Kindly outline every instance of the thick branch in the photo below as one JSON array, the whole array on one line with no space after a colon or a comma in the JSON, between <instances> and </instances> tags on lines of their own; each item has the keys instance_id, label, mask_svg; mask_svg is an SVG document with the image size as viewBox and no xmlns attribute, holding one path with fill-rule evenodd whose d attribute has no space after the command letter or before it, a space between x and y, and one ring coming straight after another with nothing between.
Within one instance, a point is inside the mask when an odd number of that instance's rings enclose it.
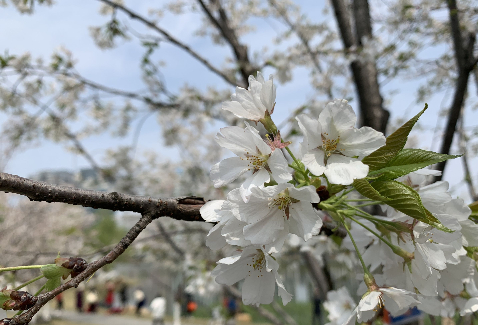
<instances>
[{"instance_id":1,"label":"thick branch","mask_svg":"<svg viewBox=\"0 0 478 325\"><path fill-rule=\"evenodd\" d=\"M381 95L378 80L378 75L375 62L368 61L361 59L354 59L350 65L354 82L359 99L359 105L362 125L371 127L381 132L385 133L390 113L383 106L383 99ZM344 0L332 0L334 11L346 53L348 53L355 47L360 47L363 38L367 38L372 39L372 29L368 1L366 0L355 0L353 7L356 33L355 38L352 30L351 17Z\"/></svg>"},{"instance_id":2,"label":"thick branch","mask_svg":"<svg viewBox=\"0 0 478 325\"><path fill-rule=\"evenodd\" d=\"M448 118L441 148L440 153L449 154L462 108L464 106L470 75L476 64L476 58L474 58L473 53L474 46L476 39L474 33L468 33L467 43L463 45L456 8L456 2L452 0L448 2L450 17L450 29L451 27L453 41L458 73L458 77L456 81L453 99L448 115ZM437 182L442 179L447 161L437 164L437 170L442 171L442 175L434 177Z\"/></svg>"},{"instance_id":3,"label":"thick branch","mask_svg":"<svg viewBox=\"0 0 478 325\"><path fill-rule=\"evenodd\" d=\"M327 293L330 289L328 284L328 280L315 256L309 251L305 251L300 253L301 254L310 272L309 272L314 282L315 289L316 287L320 293L320 299L325 302Z\"/></svg>"},{"instance_id":4,"label":"thick branch","mask_svg":"<svg viewBox=\"0 0 478 325\"><path fill-rule=\"evenodd\" d=\"M149 197L134 196L115 192L108 193L104 192L86 190L63 186L52 185L41 182L31 180L14 175L4 173L0 173L0 191L10 192L26 196L33 201L58 202L98 209L106 209L116 211L128 211L137 212L142 214L150 212L154 212L155 217L168 216L176 220L195 221L204 221L201 217L199 211L200 207L205 203L204 199L195 197L171 198L161 198L157 199Z\"/></svg>"},{"instance_id":5,"label":"thick branch","mask_svg":"<svg viewBox=\"0 0 478 325\"><path fill-rule=\"evenodd\" d=\"M147 19L125 7L119 4L109 0L97 0L104 3L129 15L131 19L137 20L141 22L150 28L158 32L165 37L168 41L182 49L188 53L203 64L210 70L218 75L227 82L232 85L237 86L238 84L228 76L218 69L213 66L205 59L197 53L187 45L182 43L167 32L158 26L153 22Z\"/></svg>"},{"instance_id":6,"label":"thick branch","mask_svg":"<svg viewBox=\"0 0 478 325\"><path fill-rule=\"evenodd\" d=\"M107 255L96 261L89 264L85 270L74 278L51 291L40 295L37 302L34 307L31 308L20 315L14 317L10 323L10 325L15 325L28 324L32 318L40 309L43 306L49 301L59 294L71 288L76 287L83 281L88 279L98 270L107 264L111 263L119 257L131 244L142 231L155 219L160 216L154 212L143 215L139 221L135 224L121 240Z\"/></svg>"},{"instance_id":7,"label":"thick branch","mask_svg":"<svg viewBox=\"0 0 478 325\"><path fill-rule=\"evenodd\" d=\"M454 53L458 68L463 69L466 64L465 51L463 47L463 39L460 28L460 24L458 15L458 11L457 4L456 0L447 0L446 2L448 7L449 15L449 20L454 49Z\"/></svg>"}]
</instances>

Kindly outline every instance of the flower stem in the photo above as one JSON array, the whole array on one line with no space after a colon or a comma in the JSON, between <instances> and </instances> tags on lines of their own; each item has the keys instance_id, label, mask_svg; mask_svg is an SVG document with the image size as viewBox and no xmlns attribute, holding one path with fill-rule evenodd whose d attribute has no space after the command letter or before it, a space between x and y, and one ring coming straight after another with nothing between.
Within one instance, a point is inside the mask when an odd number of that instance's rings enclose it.
<instances>
[{"instance_id":1,"label":"flower stem","mask_svg":"<svg viewBox=\"0 0 478 325\"><path fill-rule=\"evenodd\" d=\"M379 201L375 201L367 203L356 205L353 206L355 207L361 207L373 205L376 205L380 203Z\"/></svg>"},{"instance_id":2,"label":"flower stem","mask_svg":"<svg viewBox=\"0 0 478 325\"><path fill-rule=\"evenodd\" d=\"M34 269L43 267L45 265L30 265L26 266L20 266L12 267L0 268L0 273L2 272L9 271L13 271L25 269Z\"/></svg>"},{"instance_id":3,"label":"flower stem","mask_svg":"<svg viewBox=\"0 0 478 325\"><path fill-rule=\"evenodd\" d=\"M402 257L403 259L407 261L411 259L412 258L411 253L406 251L400 247L391 243L391 242L381 236L376 232L369 227L364 224L353 217L351 216L346 216L373 234L391 248L394 253Z\"/></svg>"},{"instance_id":4,"label":"flower stem","mask_svg":"<svg viewBox=\"0 0 478 325\"><path fill-rule=\"evenodd\" d=\"M372 201L376 201L372 199L349 199L345 201L350 202L361 202ZM376 202L378 202L377 200Z\"/></svg>"},{"instance_id":5,"label":"flower stem","mask_svg":"<svg viewBox=\"0 0 478 325\"><path fill-rule=\"evenodd\" d=\"M289 154L298 168L299 168L301 173L302 173L307 180L309 177L306 172L303 168L301 168L300 169L301 165L300 163L289 148L287 146L285 149Z\"/></svg>"},{"instance_id":6,"label":"flower stem","mask_svg":"<svg viewBox=\"0 0 478 325\"><path fill-rule=\"evenodd\" d=\"M35 296L37 296L45 289L46 285L45 283L34 295Z\"/></svg>"},{"instance_id":7,"label":"flower stem","mask_svg":"<svg viewBox=\"0 0 478 325\"><path fill-rule=\"evenodd\" d=\"M359 250L346 222L345 221L343 217L342 218L342 223L348 234L352 242L363 268L364 274L368 276L372 276L365 263Z\"/></svg>"},{"instance_id":8,"label":"flower stem","mask_svg":"<svg viewBox=\"0 0 478 325\"><path fill-rule=\"evenodd\" d=\"M14 290L18 290L38 280L44 277L44 275L41 275L27 282L22 284L19 286L15 288L14 289Z\"/></svg>"}]
</instances>

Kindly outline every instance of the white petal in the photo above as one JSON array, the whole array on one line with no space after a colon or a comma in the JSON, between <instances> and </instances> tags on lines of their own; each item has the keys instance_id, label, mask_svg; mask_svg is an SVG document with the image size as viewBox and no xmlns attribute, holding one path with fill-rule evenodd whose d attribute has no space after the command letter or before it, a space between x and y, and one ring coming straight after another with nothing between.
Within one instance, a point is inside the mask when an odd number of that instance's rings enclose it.
<instances>
[{"instance_id":1,"label":"white petal","mask_svg":"<svg viewBox=\"0 0 478 325\"><path fill-rule=\"evenodd\" d=\"M461 232L462 234L465 238L467 242L468 246L478 246L478 225L473 222L473 221L470 220L466 220L461 222L462 227Z\"/></svg>"},{"instance_id":2,"label":"white petal","mask_svg":"<svg viewBox=\"0 0 478 325\"><path fill-rule=\"evenodd\" d=\"M379 290L383 293L382 298L384 302L385 308L389 311L392 316L397 316L405 312L410 308L415 306L419 304L420 302L414 298L414 294L405 290L394 288L383 288Z\"/></svg>"},{"instance_id":3,"label":"white petal","mask_svg":"<svg viewBox=\"0 0 478 325\"><path fill-rule=\"evenodd\" d=\"M358 313L357 311L358 320L361 322L367 321L371 319L376 313L376 307L379 303L379 298L381 295L381 293L377 291L372 291L360 300L358 307Z\"/></svg>"},{"instance_id":4,"label":"white petal","mask_svg":"<svg viewBox=\"0 0 478 325\"><path fill-rule=\"evenodd\" d=\"M442 270L446 268L446 259L443 251L437 245L433 244L420 244L416 243L417 251L421 253L425 261L432 267L438 270Z\"/></svg>"},{"instance_id":5,"label":"white petal","mask_svg":"<svg viewBox=\"0 0 478 325\"><path fill-rule=\"evenodd\" d=\"M260 272L255 270L250 273L246 278L243 284L242 289L242 300L245 305L256 304L254 305L265 304L270 304L273 300L275 289L275 280L274 275L270 272L266 272L265 269Z\"/></svg>"},{"instance_id":6,"label":"white petal","mask_svg":"<svg viewBox=\"0 0 478 325\"><path fill-rule=\"evenodd\" d=\"M248 166L247 161L242 160L238 157L230 157L232 158L227 158L216 164L211 168L210 177L213 183L216 188L221 187L232 182L244 173L248 171Z\"/></svg>"},{"instance_id":7,"label":"white petal","mask_svg":"<svg viewBox=\"0 0 478 325\"><path fill-rule=\"evenodd\" d=\"M333 101L328 103L323 111L319 114L319 121L322 126L330 125L332 122L337 130L345 130L350 129L354 127L356 122L356 115L352 108L345 99L337 99Z\"/></svg>"},{"instance_id":8,"label":"white petal","mask_svg":"<svg viewBox=\"0 0 478 325\"><path fill-rule=\"evenodd\" d=\"M242 200L236 203L238 204L237 213L236 217L240 220L247 223L254 223L259 221L266 217L270 212L267 200L261 199L263 198L258 198L254 195L256 191L263 190L256 187L252 187L252 194L247 203L244 203Z\"/></svg>"},{"instance_id":9,"label":"white petal","mask_svg":"<svg viewBox=\"0 0 478 325\"><path fill-rule=\"evenodd\" d=\"M235 115L240 118L244 118L252 120L256 120L260 119L260 113L256 110L250 110L250 106L245 106L249 109L247 109L241 105L241 103L237 101L225 101L227 102L223 102L222 107L223 110L229 111Z\"/></svg>"},{"instance_id":10,"label":"white petal","mask_svg":"<svg viewBox=\"0 0 478 325\"><path fill-rule=\"evenodd\" d=\"M281 150L277 149L272 152L272 153L267 162L272 174L273 179L278 183L286 183L292 180L292 168L288 167L288 163L283 154Z\"/></svg>"},{"instance_id":11,"label":"white petal","mask_svg":"<svg viewBox=\"0 0 478 325\"><path fill-rule=\"evenodd\" d=\"M227 244L225 238L222 236L221 231L223 227L223 225L218 223L210 230L206 238L206 246L210 248L212 250L218 250L225 246Z\"/></svg>"},{"instance_id":12,"label":"white petal","mask_svg":"<svg viewBox=\"0 0 478 325\"><path fill-rule=\"evenodd\" d=\"M200 213L202 218L207 222L217 222L221 219L221 215L216 212L215 210L220 210L222 206L225 201L223 200L214 200L208 202L200 208Z\"/></svg>"},{"instance_id":13,"label":"white petal","mask_svg":"<svg viewBox=\"0 0 478 325\"><path fill-rule=\"evenodd\" d=\"M220 284L231 285L245 278L247 275L250 267L246 265L247 262L243 259L231 265L220 264L213 270L212 274L218 274L215 279L216 282Z\"/></svg>"},{"instance_id":14,"label":"white petal","mask_svg":"<svg viewBox=\"0 0 478 325\"><path fill-rule=\"evenodd\" d=\"M359 129L351 129L344 132L340 134L341 137L337 148L340 152L346 156L351 157L357 156L361 158L368 155L379 148L385 145L386 139L383 133L377 131L369 127L363 127Z\"/></svg>"},{"instance_id":15,"label":"white petal","mask_svg":"<svg viewBox=\"0 0 478 325\"><path fill-rule=\"evenodd\" d=\"M315 149L307 153L302 157L302 161L312 174L319 176L323 174L326 169L324 161L325 155L323 151L319 149Z\"/></svg>"},{"instance_id":16,"label":"white petal","mask_svg":"<svg viewBox=\"0 0 478 325\"><path fill-rule=\"evenodd\" d=\"M246 154L257 154L257 149L259 149L262 154L271 154L271 149L262 139L257 130L246 123L247 127L245 129L235 126L226 127L220 129L220 133L217 133L215 140L221 146L232 151L234 153L239 156L243 156Z\"/></svg>"},{"instance_id":17,"label":"white petal","mask_svg":"<svg viewBox=\"0 0 478 325\"><path fill-rule=\"evenodd\" d=\"M417 308L422 311L428 314L436 316L440 316L440 312L442 308L442 305L440 301L436 297L422 296L418 296L418 301L419 299L420 303Z\"/></svg>"},{"instance_id":18,"label":"white petal","mask_svg":"<svg viewBox=\"0 0 478 325\"><path fill-rule=\"evenodd\" d=\"M242 185L240 187L241 197L243 198L244 202L248 202L251 194L252 194L251 189L254 187L263 187L265 183L270 181L270 176L268 172L264 169L262 169L252 174L248 177L246 179Z\"/></svg>"},{"instance_id":19,"label":"white petal","mask_svg":"<svg viewBox=\"0 0 478 325\"><path fill-rule=\"evenodd\" d=\"M330 183L334 184L347 185L352 184L354 179L360 179L366 177L369 171L369 167L356 159L350 158L335 154L332 154L328 159L326 169L324 173Z\"/></svg>"},{"instance_id":20,"label":"white petal","mask_svg":"<svg viewBox=\"0 0 478 325\"><path fill-rule=\"evenodd\" d=\"M261 101L266 108L270 114L274 106L276 97L276 88L273 82L272 75L269 80L265 82L262 86L260 97Z\"/></svg>"},{"instance_id":21,"label":"white petal","mask_svg":"<svg viewBox=\"0 0 478 325\"><path fill-rule=\"evenodd\" d=\"M256 244L265 245L273 242L276 238L278 234L284 227L284 217L283 212L278 210L279 209L274 209L271 213L258 222L250 224L244 227L244 235L245 239L250 240L252 244Z\"/></svg>"},{"instance_id":22,"label":"white petal","mask_svg":"<svg viewBox=\"0 0 478 325\"><path fill-rule=\"evenodd\" d=\"M287 291L280 278L280 275L277 273L279 272L274 271L274 275L278 289L278 295L281 297L283 305L285 306L287 303L291 301L292 297L293 296L289 293Z\"/></svg>"},{"instance_id":23,"label":"white petal","mask_svg":"<svg viewBox=\"0 0 478 325\"><path fill-rule=\"evenodd\" d=\"M230 220L226 223L222 229L221 233L225 238L226 242L231 245L240 246L244 247L252 244L244 238L243 229L247 224L234 218Z\"/></svg>"},{"instance_id":24,"label":"white petal","mask_svg":"<svg viewBox=\"0 0 478 325\"><path fill-rule=\"evenodd\" d=\"M306 186L299 188L291 187L289 190L289 195L293 198L301 201L313 203L319 203L320 199L316 191L314 186Z\"/></svg>"},{"instance_id":25,"label":"white petal","mask_svg":"<svg viewBox=\"0 0 478 325\"><path fill-rule=\"evenodd\" d=\"M320 124L318 120L311 118L305 114L300 115L296 117L297 122L302 131L304 135L304 142L306 147L306 151L314 149L318 147L322 147L323 142L321 136L322 129Z\"/></svg>"},{"instance_id":26,"label":"white petal","mask_svg":"<svg viewBox=\"0 0 478 325\"><path fill-rule=\"evenodd\" d=\"M291 204L290 209L290 217L298 223L297 228L299 231L299 233L294 233L306 241L314 235L319 233L323 223L321 218L317 214L310 203L301 201L297 203ZM292 219L288 221L293 222Z\"/></svg>"},{"instance_id":27,"label":"white petal","mask_svg":"<svg viewBox=\"0 0 478 325\"><path fill-rule=\"evenodd\" d=\"M463 316L467 314L473 313L477 311L478 311L478 297L473 297L466 302L465 306L461 312L460 315Z\"/></svg>"}]
</instances>

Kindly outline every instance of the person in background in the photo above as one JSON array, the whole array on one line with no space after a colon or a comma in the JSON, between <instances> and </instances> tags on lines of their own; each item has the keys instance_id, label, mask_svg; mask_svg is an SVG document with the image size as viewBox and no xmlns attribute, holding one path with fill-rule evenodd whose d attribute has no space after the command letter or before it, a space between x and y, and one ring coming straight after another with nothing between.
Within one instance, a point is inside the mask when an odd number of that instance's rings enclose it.
<instances>
[{"instance_id":1,"label":"person in background","mask_svg":"<svg viewBox=\"0 0 478 325\"><path fill-rule=\"evenodd\" d=\"M143 291L139 289L138 289L134 291L134 296L136 307L136 315L140 316L141 314L141 308L145 305L146 299L145 295Z\"/></svg>"},{"instance_id":2,"label":"person in background","mask_svg":"<svg viewBox=\"0 0 478 325\"><path fill-rule=\"evenodd\" d=\"M237 313L237 302L235 298L233 297L229 297L227 301L227 306L228 316L230 319L234 319Z\"/></svg>"},{"instance_id":3,"label":"person in background","mask_svg":"<svg viewBox=\"0 0 478 325\"><path fill-rule=\"evenodd\" d=\"M123 284L120 289L119 292L120 300L123 307L124 308L128 307L127 306L128 300L128 288L127 284Z\"/></svg>"},{"instance_id":4,"label":"person in background","mask_svg":"<svg viewBox=\"0 0 478 325\"><path fill-rule=\"evenodd\" d=\"M57 302L57 308L58 310L62 310L63 308L63 294L61 293L59 294L55 297L55 298Z\"/></svg>"},{"instance_id":5,"label":"person in background","mask_svg":"<svg viewBox=\"0 0 478 325\"><path fill-rule=\"evenodd\" d=\"M97 311L98 300L98 296L94 291L90 291L86 296L87 308L87 312L90 313L96 313Z\"/></svg>"},{"instance_id":6,"label":"person in background","mask_svg":"<svg viewBox=\"0 0 478 325\"><path fill-rule=\"evenodd\" d=\"M190 317L191 317L194 312L195 312L197 308L197 304L193 299L192 295L188 294L187 293L186 312L187 316Z\"/></svg>"},{"instance_id":7,"label":"person in background","mask_svg":"<svg viewBox=\"0 0 478 325\"><path fill-rule=\"evenodd\" d=\"M164 319L166 307L166 300L159 292L151 302L150 307L152 313L153 321L152 325L164 325Z\"/></svg>"},{"instance_id":8,"label":"person in background","mask_svg":"<svg viewBox=\"0 0 478 325\"><path fill-rule=\"evenodd\" d=\"M114 301L114 291L115 287L114 283L110 282L107 282L106 286L107 292L105 299L105 304L108 309L112 308Z\"/></svg>"},{"instance_id":9,"label":"person in background","mask_svg":"<svg viewBox=\"0 0 478 325\"><path fill-rule=\"evenodd\" d=\"M80 287L79 287L76 292L76 308L79 313L82 313L83 311L83 297L84 293L82 288Z\"/></svg>"},{"instance_id":10,"label":"person in background","mask_svg":"<svg viewBox=\"0 0 478 325\"><path fill-rule=\"evenodd\" d=\"M312 325L316 325L314 324L320 325L321 323L321 308L320 291L316 288L314 291L313 302L313 306L314 306L313 310L312 321Z\"/></svg>"}]
</instances>

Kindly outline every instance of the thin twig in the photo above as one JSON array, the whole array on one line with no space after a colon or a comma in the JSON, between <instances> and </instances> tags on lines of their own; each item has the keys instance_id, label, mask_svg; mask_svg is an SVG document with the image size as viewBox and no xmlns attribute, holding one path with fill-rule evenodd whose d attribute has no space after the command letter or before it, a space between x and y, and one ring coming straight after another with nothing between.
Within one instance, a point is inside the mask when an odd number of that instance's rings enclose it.
<instances>
[{"instance_id":1,"label":"thin twig","mask_svg":"<svg viewBox=\"0 0 478 325\"><path fill-rule=\"evenodd\" d=\"M38 301L34 306L20 315L15 317L11 320L10 325L19 325L28 324L32 318L40 309L43 306L49 301L62 292L74 287L78 287L79 284L85 280L89 279L96 271L106 265L111 263L119 257L131 244L142 231L155 219L160 216L153 211L143 214L141 218L128 232L114 248L106 255L97 261L90 263L86 269L74 278L51 291L38 296Z\"/></svg>"},{"instance_id":2,"label":"thin twig","mask_svg":"<svg viewBox=\"0 0 478 325\"><path fill-rule=\"evenodd\" d=\"M167 32L151 21L136 13L129 9L124 6L109 0L97 0L104 3L129 15L131 19L137 20L141 22L150 28L158 32L165 37L168 41L182 49L188 53L203 64L210 70L218 75L228 83L235 86L240 86L237 83L224 73L215 67L205 59L187 45L182 43Z\"/></svg>"}]
</instances>

